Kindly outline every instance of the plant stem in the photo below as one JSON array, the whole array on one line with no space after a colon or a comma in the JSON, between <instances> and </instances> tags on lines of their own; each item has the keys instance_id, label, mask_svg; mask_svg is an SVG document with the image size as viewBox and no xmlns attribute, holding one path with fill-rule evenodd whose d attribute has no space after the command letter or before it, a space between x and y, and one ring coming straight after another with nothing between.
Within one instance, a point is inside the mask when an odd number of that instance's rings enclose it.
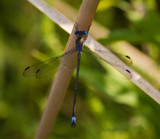
<instances>
[{"instance_id":1,"label":"plant stem","mask_svg":"<svg viewBox=\"0 0 160 139\"><path fill-rule=\"evenodd\" d=\"M44 139L48 138L49 135L54 124L56 120L56 118L62 104L68 86L74 70L76 63L76 55L72 55L67 58L63 59L62 60L57 73L55 77L54 82L50 91L50 92L46 106L41 119L39 127L36 134L36 139ZM81 30L88 30L88 29L90 26L97 8L99 1L100 0L83 0L82 4L77 17L76 22L78 25L78 29ZM73 29L69 39L66 47L66 51L71 48L75 47L75 43L76 37L74 34L75 29ZM28 0L35 5L38 3L39 5L43 7L45 5L39 0ZM48 6L45 6L45 8L48 8Z\"/></svg>"}]
</instances>

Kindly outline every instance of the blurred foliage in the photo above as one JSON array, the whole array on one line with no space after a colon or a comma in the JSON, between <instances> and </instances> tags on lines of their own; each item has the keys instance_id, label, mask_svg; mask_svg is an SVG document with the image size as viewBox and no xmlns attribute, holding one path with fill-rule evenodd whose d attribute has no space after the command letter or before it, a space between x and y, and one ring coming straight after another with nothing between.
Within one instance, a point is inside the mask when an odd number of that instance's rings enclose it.
<instances>
[{"instance_id":1,"label":"blurred foliage","mask_svg":"<svg viewBox=\"0 0 160 139\"><path fill-rule=\"evenodd\" d=\"M23 78L22 73L24 68L36 62L60 55L63 51L68 39L69 35L61 29L28 2L26 1L0 0L0 15L1 19L0 26L0 109L0 138L5 139L30 139L34 137L45 105L50 87L52 83L52 79L42 79L38 80L34 78ZM101 72L94 64L91 68L93 62L87 61L84 54L81 64L79 84L77 108L77 128L70 128L74 87L75 83L75 72L68 89L66 98L59 114L55 125L52 131L50 138L60 139L64 138L75 139L80 139L84 138L89 139L139 139L143 138L148 139L158 139L160 136L160 124L159 120L160 112L160 106L142 91L126 79L116 78L107 75L111 74L116 75L115 71L111 70L106 70L106 72ZM158 63L160 62L160 4L159 0L116 0L112 1L108 0L101 0L99 7L95 16L95 20L112 31L110 35L107 39L99 40L106 44L114 41L125 40L136 45L139 50L143 51L142 46L147 43L148 55ZM81 1L66 0L64 1L78 9L80 7ZM98 64L98 60L94 59L95 64L97 60L97 66L103 65L109 67L104 63ZM47 1L52 4L52 0Z\"/></svg>"}]
</instances>

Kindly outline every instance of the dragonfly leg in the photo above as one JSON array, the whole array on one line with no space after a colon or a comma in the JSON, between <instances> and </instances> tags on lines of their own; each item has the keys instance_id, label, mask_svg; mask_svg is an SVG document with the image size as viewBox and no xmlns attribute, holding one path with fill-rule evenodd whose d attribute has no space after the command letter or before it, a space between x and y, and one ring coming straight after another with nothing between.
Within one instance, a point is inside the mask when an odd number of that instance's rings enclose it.
<instances>
[{"instance_id":1,"label":"dragonfly leg","mask_svg":"<svg viewBox=\"0 0 160 139\"><path fill-rule=\"evenodd\" d=\"M78 31L78 23L75 23L74 26L76 31Z\"/></svg>"}]
</instances>

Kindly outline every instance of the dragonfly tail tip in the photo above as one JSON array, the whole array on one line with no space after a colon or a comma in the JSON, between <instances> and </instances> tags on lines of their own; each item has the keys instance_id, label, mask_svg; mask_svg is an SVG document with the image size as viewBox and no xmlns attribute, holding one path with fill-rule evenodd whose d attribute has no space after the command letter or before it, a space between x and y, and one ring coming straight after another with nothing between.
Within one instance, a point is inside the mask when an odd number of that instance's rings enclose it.
<instances>
[{"instance_id":1,"label":"dragonfly tail tip","mask_svg":"<svg viewBox=\"0 0 160 139\"><path fill-rule=\"evenodd\" d=\"M74 129L76 125L76 117L74 116L72 116L72 123L71 125Z\"/></svg>"}]
</instances>

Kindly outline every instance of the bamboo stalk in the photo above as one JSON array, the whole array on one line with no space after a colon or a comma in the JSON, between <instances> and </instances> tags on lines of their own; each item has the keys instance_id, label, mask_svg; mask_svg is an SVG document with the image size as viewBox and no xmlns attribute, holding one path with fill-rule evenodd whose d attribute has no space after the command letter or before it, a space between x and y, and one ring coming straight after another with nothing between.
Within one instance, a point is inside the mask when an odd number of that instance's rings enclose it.
<instances>
[{"instance_id":1,"label":"bamboo stalk","mask_svg":"<svg viewBox=\"0 0 160 139\"><path fill-rule=\"evenodd\" d=\"M64 96L73 72L73 70L75 66L75 56L73 55L74 56L70 59L63 59L56 76L55 79L54 83L51 89L47 104L45 109L40 123L39 128L36 135L36 139L45 139L48 137L52 127L55 122L57 114L63 101ZM85 43L87 47L88 47L94 52L110 64L128 78L136 85L140 88L147 94L151 97L158 103L160 103L160 92L157 90L132 69L129 67L118 58L91 37L88 37L87 41ZM39 0L27 0L30 2L34 5L66 31L70 33L73 26L73 24L66 18L43 2ZM88 26L90 25L94 15L99 0L84 0L82 4L81 8L76 21L78 23L80 31L81 30L87 30ZM72 31L71 35L67 44L66 50L70 47L74 47L75 45L75 36ZM100 52L103 51L103 53Z\"/></svg>"},{"instance_id":2,"label":"bamboo stalk","mask_svg":"<svg viewBox=\"0 0 160 139\"><path fill-rule=\"evenodd\" d=\"M40 124L35 137L37 139L47 139L55 122L58 112L60 109L62 103L73 72L74 68L76 64L76 55L73 55L69 57L62 60L57 73L55 77L54 82L51 89L46 106L41 119ZM82 4L77 17L76 22L78 25L78 29L81 30L88 30L88 27L90 27L92 21L98 5L99 1L100 0L83 0ZM58 19L59 20L60 18L59 14L53 14L52 16L52 9L49 8L48 5L43 2L39 0L29 0L32 4L36 5L39 9L46 10L51 17L54 15L53 19L54 18L56 20ZM74 34L74 28L71 34L66 47L66 51L71 48L75 47L75 42L76 38ZM70 25L67 20L65 23L63 20L60 20L61 22L61 26L63 26L66 24L67 24L69 28L69 24Z\"/></svg>"}]
</instances>

